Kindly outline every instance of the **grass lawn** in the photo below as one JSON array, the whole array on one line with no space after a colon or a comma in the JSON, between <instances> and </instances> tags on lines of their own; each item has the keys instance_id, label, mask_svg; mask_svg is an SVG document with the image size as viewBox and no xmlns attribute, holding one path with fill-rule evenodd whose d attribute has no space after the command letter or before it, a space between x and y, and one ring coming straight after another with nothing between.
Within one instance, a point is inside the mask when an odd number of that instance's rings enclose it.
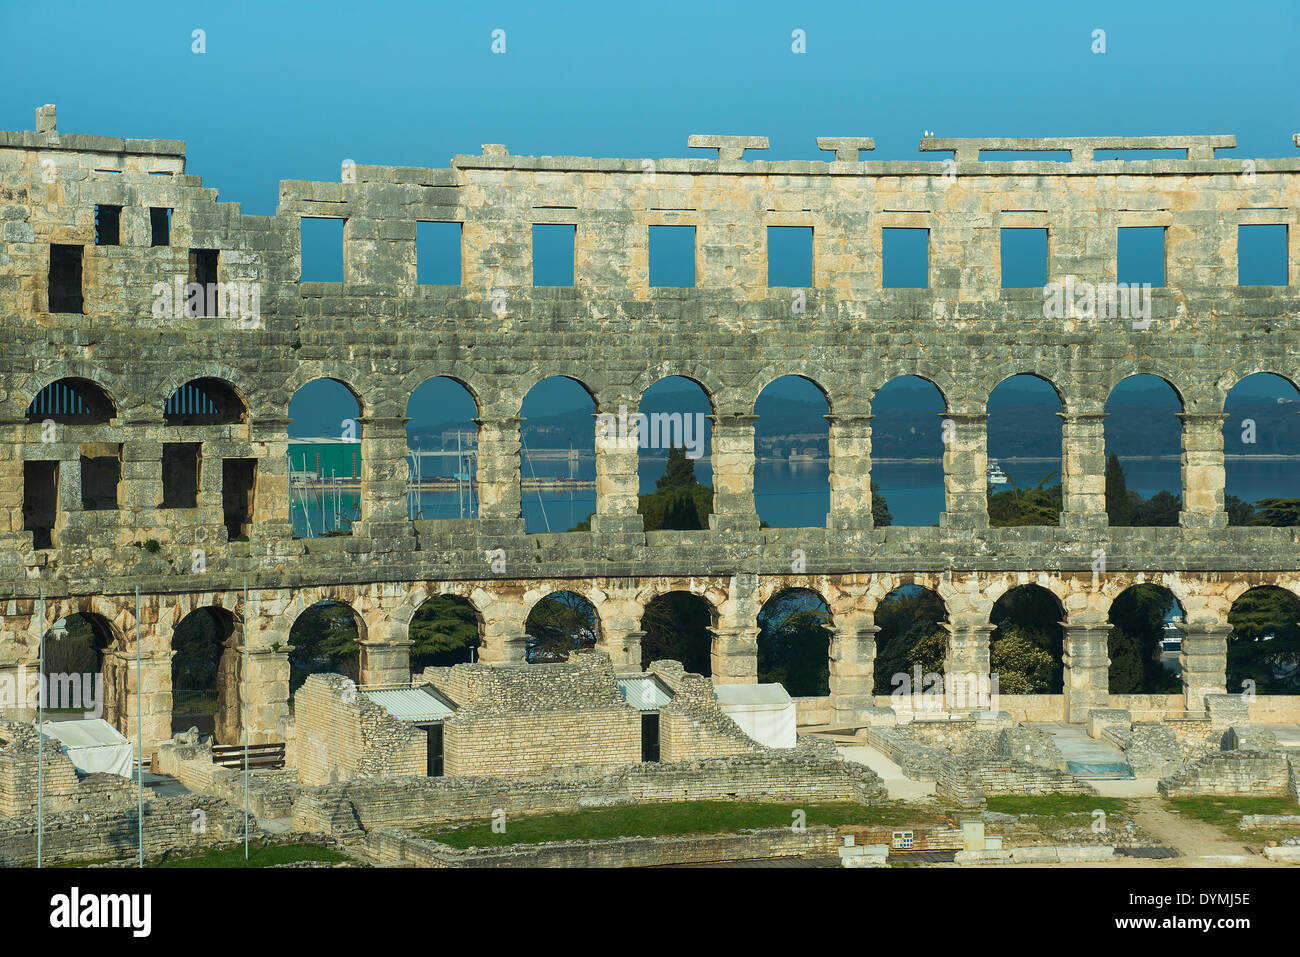
<instances>
[{"instance_id":1,"label":"grass lawn","mask_svg":"<svg viewBox=\"0 0 1300 957\"><path fill-rule=\"evenodd\" d=\"M1055 816L1074 814L1090 814L1095 810L1101 810L1109 815L1123 813L1126 809L1126 802L1120 798L1091 795L1074 795L1055 794L1042 796L996 795L987 797L987 811L1017 815L1026 814L1030 815Z\"/></svg>"},{"instance_id":2,"label":"grass lawn","mask_svg":"<svg viewBox=\"0 0 1300 957\"><path fill-rule=\"evenodd\" d=\"M243 846L191 857L170 859L149 866L165 868L234 868L251 867L258 868L305 861L338 862L350 860L345 854L317 845L304 844L300 845L274 845L249 848L249 858L245 860Z\"/></svg>"},{"instance_id":3,"label":"grass lawn","mask_svg":"<svg viewBox=\"0 0 1300 957\"><path fill-rule=\"evenodd\" d=\"M595 840L642 836L734 833L747 829L791 826L795 809L806 813L806 825L859 825L927 822L939 819L939 811L893 804L867 806L850 803L814 804L777 804L744 802L694 801L634 805L560 814L507 818L505 833L493 833L491 823L454 828L441 824L417 829L420 835L457 848L504 846L568 840Z\"/></svg>"},{"instance_id":4,"label":"grass lawn","mask_svg":"<svg viewBox=\"0 0 1300 957\"><path fill-rule=\"evenodd\" d=\"M1283 827L1243 829L1238 826L1241 817L1248 814L1269 815L1300 815L1300 806L1283 797L1206 797L1168 799L1166 803L1170 810L1210 823L1232 838L1254 846L1263 846L1269 842L1300 835L1300 827Z\"/></svg>"}]
</instances>

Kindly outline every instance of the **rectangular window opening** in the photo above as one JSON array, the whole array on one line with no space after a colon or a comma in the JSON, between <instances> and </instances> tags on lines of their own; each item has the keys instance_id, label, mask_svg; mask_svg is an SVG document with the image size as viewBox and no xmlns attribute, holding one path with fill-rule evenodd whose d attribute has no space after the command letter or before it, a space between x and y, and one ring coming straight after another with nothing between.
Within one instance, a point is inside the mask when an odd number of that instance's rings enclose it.
<instances>
[{"instance_id":1,"label":"rectangular window opening","mask_svg":"<svg viewBox=\"0 0 1300 957\"><path fill-rule=\"evenodd\" d=\"M1288 226L1284 224L1262 224L1258 225L1239 225L1237 250L1238 268L1238 286L1285 286L1289 284L1288 265Z\"/></svg>"},{"instance_id":2,"label":"rectangular window opening","mask_svg":"<svg viewBox=\"0 0 1300 957\"><path fill-rule=\"evenodd\" d=\"M417 285L462 285L462 224L458 222L443 222L421 221L417 224L416 239Z\"/></svg>"},{"instance_id":3,"label":"rectangular window opening","mask_svg":"<svg viewBox=\"0 0 1300 957\"><path fill-rule=\"evenodd\" d=\"M1165 226L1145 227L1118 227L1117 246L1117 282L1127 285L1137 285L1148 284L1154 288L1165 287Z\"/></svg>"},{"instance_id":4,"label":"rectangular window opening","mask_svg":"<svg viewBox=\"0 0 1300 957\"><path fill-rule=\"evenodd\" d=\"M444 775L444 756L443 727L441 723L424 726L427 738L426 763L426 772L428 777L440 777Z\"/></svg>"},{"instance_id":5,"label":"rectangular window opening","mask_svg":"<svg viewBox=\"0 0 1300 957\"><path fill-rule=\"evenodd\" d=\"M88 443L82 445L80 452L82 510L87 511L114 510L119 508L118 493L121 476L121 445Z\"/></svg>"},{"instance_id":6,"label":"rectangular window opening","mask_svg":"<svg viewBox=\"0 0 1300 957\"><path fill-rule=\"evenodd\" d=\"M189 249L189 283L201 287L198 295L190 295L187 290L187 314L192 317L202 317L215 316L217 312L216 306L219 263L219 251L211 249Z\"/></svg>"},{"instance_id":7,"label":"rectangular window opening","mask_svg":"<svg viewBox=\"0 0 1300 957\"><path fill-rule=\"evenodd\" d=\"M790 287L811 288L813 284L813 227L769 226L767 230L768 256L768 270L767 287Z\"/></svg>"},{"instance_id":8,"label":"rectangular window opening","mask_svg":"<svg viewBox=\"0 0 1300 957\"><path fill-rule=\"evenodd\" d=\"M49 311L53 313L83 313L84 307L82 284L82 261L83 247L79 245L66 245L52 244L50 250L50 264L48 284Z\"/></svg>"},{"instance_id":9,"label":"rectangular window opening","mask_svg":"<svg viewBox=\"0 0 1300 957\"><path fill-rule=\"evenodd\" d=\"M57 515L58 461L24 461L24 487L23 510L24 529L32 532L34 549L47 549L52 547L52 533Z\"/></svg>"},{"instance_id":10,"label":"rectangular window opening","mask_svg":"<svg viewBox=\"0 0 1300 957\"><path fill-rule=\"evenodd\" d=\"M658 712L641 714L642 730L642 762L660 762L660 716Z\"/></svg>"},{"instance_id":11,"label":"rectangular window opening","mask_svg":"<svg viewBox=\"0 0 1300 957\"><path fill-rule=\"evenodd\" d=\"M657 287L694 288L696 284L695 226L650 226L649 231L649 286Z\"/></svg>"},{"instance_id":12,"label":"rectangular window opening","mask_svg":"<svg viewBox=\"0 0 1300 957\"><path fill-rule=\"evenodd\" d=\"M1048 280L1048 232L1046 228L1001 228L1001 287L1011 289L1040 288L1046 285Z\"/></svg>"},{"instance_id":13,"label":"rectangular window opening","mask_svg":"<svg viewBox=\"0 0 1300 957\"><path fill-rule=\"evenodd\" d=\"M120 219L122 207L118 205L95 205L95 245L104 246L113 246L120 245Z\"/></svg>"},{"instance_id":14,"label":"rectangular window opening","mask_svg":"<svg viewBox=\"0 0 1300 957\"><path fill-rule=\"evenodd\" d=\"M170 234L172 210L168 208L156 208L150 207L151 247L170 246Z\"/></svg>"},{"instance_id":15,"label":"rectangular window opening","mask_svg":"<svg viewBox=\"0 0 1300 957\"><path fill-rule=\"evenodd\" d=\"M199 485L201 443L164 443L162 461L163 500L159 508L196 508Z\"/></svg>"},{"instance_id":16,"label":"rectangular window opening","mask_svg":"<svg viewBox=\"0 0 1300 957\"><path fill-rule=\"evenodd\" d=\"M882 288L929 288L929 262L928 249L930 232L928 228L913 228L887 227L882 229L883 264L882 277Z\"/></svg>"},{"instance_id":17,"label":"rectangular window opening","mask_svg":"<svg viewBox=\"0 0 1300 957\"><path fill-rule=\"evenodd\" d=\"M223 459L222 481L223 517L227 532L228 541L245 540L250 533L253 517L256 471L256 459Z\"/></svg>"},{"instance_id":18,"label":"rectangular window opening","mask_svg":"<svg viewBox=\"0 0 1300 957\"><path fill-rule=\"evenodd\" d=\"M533 258L533 286L573 286L576 226L571 224L534 224L532 228Z\"/></svg>"},{"instance_id":19,"label":"rectangular window opening","mask_svg":"<svg viewBox=\"0 0 1300 957\"><path fill-rule=\"evenodd\" d=\"M301 266L300 281L340 283L344 281L344 241L346 220L341 218L302 217L300 221L301 253Z\"/></svg>"}]
</instances>

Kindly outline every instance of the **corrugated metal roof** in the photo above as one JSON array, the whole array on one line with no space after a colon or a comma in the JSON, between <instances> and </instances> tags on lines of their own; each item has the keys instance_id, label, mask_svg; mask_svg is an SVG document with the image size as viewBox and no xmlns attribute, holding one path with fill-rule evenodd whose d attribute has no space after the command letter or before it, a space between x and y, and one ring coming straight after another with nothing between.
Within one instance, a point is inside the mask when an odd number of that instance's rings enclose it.
<instances>
[{"instance_id":1,"label":"corrugated metal roof","mask_svg":"<svg viewBox=\"0 0 1300 957\"><path fill-rule=\"evenodd\" d=\"M631 705L643 711L656 710L672 700L672 694L659 680L652 676L640 676L642 677L623 678L618 680L619 689L625 700Z\"/></svg>"},{"instance_id":2,"label":"corrugated metal roof","mask_svg":"<svg viewBox=\"0 0 1300 957\"><path fill-rule=\"evenodd\" d=\"M451 703L428 687L424 686L419 688L404 688L362 691L364 695L387 710L395 719L414 723L418 723L441 720L452 715L455 710Z\"/></svg>"},{"instance_id":3,"label":"corrugated metal roof","mask_svg":"<svg viewBox=\"0 0 1300 957\"><path fill-rule=\"evenodd\" d=\"M780 683L764 683L762 684L728 684L714 686L714 699L721 705L779 707L790 704L792 699Z\"/></svg>"}]
</instances>

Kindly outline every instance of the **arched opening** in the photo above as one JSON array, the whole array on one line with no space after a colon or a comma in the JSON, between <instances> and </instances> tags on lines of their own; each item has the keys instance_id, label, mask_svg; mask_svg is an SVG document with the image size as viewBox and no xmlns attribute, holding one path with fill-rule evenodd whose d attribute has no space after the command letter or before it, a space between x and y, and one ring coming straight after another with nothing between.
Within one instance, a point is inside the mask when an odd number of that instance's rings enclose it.
<instances>
[{"instance_id":1,"label":"arched opening","mask_svg":"<svg viewBox=\"0 0 1300 957\"><path fill-rule=\"evenodd\" d=\"M242 729L240 710L241 681L240 638L234 616L223 608L207 607L193 610L175 627L172 637L172 734L196 727L202 734L212 734L217 744L231 745L239 743Z\"/></svg>"},{"instance_id":2,"label":"arched opening","mask_svg":"<svg viewBox=\"0 0 1300 957\"><path fill-rule=\"evenodd\" d=\"M520 427L521 506L526 532L562 532L589 528L589 520L596 507L595 476L595 403L589 391L575 379L552 375L533 386L523 400L520 415L525 420Z\"/></svg>"},{"instance_id":3,"label":"arched opening","mask_svg":"<svg viewBox=\"0 0 1300 957\"><path fill-rule=\"evenodd\" d=\"M356 683L360 683L361 663L360 626L353 610L345 604L333 601L321 601L305 609L294 622L289 634L290 698L311 674L340 674Z\"/></svg>"},{"instance_id":4,"label":"arched opening","mask_svg":"<svg viewBox=\"0 0 1300 957\"><path fill-rule=\"evenodd\" d=\"M194 426L220 424L237 424L247 421L247 406L229 383L215 378L199 378L190 381L177 389L166 402L164 408L164 424L170 426Z\"/></svg>"},{"instance_id":5,"label":"arched opening","mask_svg":"<svg viewBox=\"0 0 1300 957\"><path fill-rule=\"evenodd\" d=\"M757 676L760 683L780 683L791 697L822 697L830 695L829 672L831 630L831 616L829 607L821 596L809 589L791 588L777 593L766 601L758 615L759 633L757 639Z\"/></svg>"},{"instance_id":6,"label":"arched opening","mask_svg":"<svg viewBox=\"0 0 1300 957\"><path fill-rule=\"evenodd\" d=\"M1112 389L1105 406L1104 432L1106 453L1105 498L1109 524L1113 526L1175 526L1179 524L1182 485L1181 468L1181 400L1171 385L1159 376L1141 374L1125 378Z\"/></svg>"},{"instance_id":7,"label":"arched opening","mask_svg":"<svg viewBox=\"0 0 1300 957\"><path fill-rule=\"evenodd\" d=\"M712 675L711 662L716 614L711 604L704 598L686 591L673 591L655 597L645 607L641 621L641 666L644 671L652 661L673 660L681 662L686 671L708 677Z\"/></svg>"},{"instance_id":8,"label":"arched opening","mask_svg":"<svg viewBox=\"0 0 1300 957\"><path fill-rule=\"evenodd\" d=\"M1288 379L1269 373L1258 373L1242 378L1227 394L1224 411L1225 507L1230 525L1254 525L1280 527L1300 525L1300 476L1291 457L1300 454L1300 393Z\"/></svg>"},{"instance_id":9,"label":"arched opening","mask_svg":"<svg viewBox=\"0 0 1300 957\"><path fill-rule=\"evenodd\" d=\"M1181 605L1167 588L1151 584L1139 584L1130 587L1115 598L1111 605L1108 619L1110 623L1107 652L1111 662L1108 675L1109 691L1113 694L1177 694L1183 690L1178 658L1182 643L1184 616Z\"/></svg>"},{"instance_id":10,"label":"arched opening","mask_svg":"<svg viewBox=\"0 0 1300 957\"><path fill-rule=\"evenodd\" d=\"M42 671L46 688L44 707L46 720L75 720L100 716L123 733L127 732L126 695L126 674L113 652L121 647L109 622L101 616L93 613L76 613L57 620L45 634Z\"/></svg>"},{"instance_id":11,"label":"arched opening","mask_svg":"<svg viewBox=\"0 0 1300 957\"><path fill-rule=\"evenodd\" d=\"M756 400L754 493L757 512L762 523L775 528L825 527L829 504L829 404L823 392L811 380L795 375L787 375L773 381L764 388Z\"/></svg>"},{"instance_id":12,"label":"arched opening","mask_svg":"<svg viewBox=\"0 0 1300 957\"><path fill-rule=\"evenodd\" d=\"M69 377L58 380L43 387L36 395L25 412L28 422L40 422L51 420L58 424L108 424L117 414L116 407L105 391L97 383L81 378Z\"/></svg>"},{"instance_id":13,"label":"arched opening","mask_svg":"<svg viewBox=\"0 0 1300 957\"><path fill-rule=\"evenodd\" d=\"M988 459L987 472L989 521L992 526L1058 526L1062 502L1062 404L1054 387L1044 379L1031 374L1017 374L1001 382L989 396L987 427Z\"/></svg>"},{"instance_id":14,"label":"arched opening","mask_svg":"<svg viewBox=\"0 0 1300 957\"><path fill-rule=\"evenodd\" d=\"M1260 586L1246 591L1234 602L1227 617L1231 628L1227 644L1227 692L1233 694L1295 695L1300 691L1300 600L1291 591L1275 586Z\"/></svg>"},{"instance_id":15,"label":"arched opening","mask_svg":"<svg viewBox=\"0 0 1300 957\"><path fill-rule=\"evenodd\" d=\"M998 677L1000 694L1058 694L1063 692L1063 609L1056 596L1042 586L1027 584L1009 590L994 604L989 621L994 627L990 637L991 673Z\"/></svg>"},{"instance_id":16,"label":"arched opening","mask_svg":"<svg viewBox=\"0 0 1300 957\"><path fill-rule=\"evenodd\" d=\"M878 390L872 403L872 486L888 503L889 523L876 520L876 525L929 526L937 524L946 504L943 458L944 446L942 438L943 416L947 406L943 395L933 383L917 376L906 375L892 379Z\"/></svg>"},{"instance_id":17,"label":"arched opening","mask_svg":"<svg viewBox=\"0 0 1300 957\"><path fill-rule=\"evenodd\" d=\"M708 419L713 410L707 394L695 381L679 376L668 376L656 382L643 393L639 404L638 435L639 510L646 530L695 530L709 528L708 516L713 512L713 477L711 465L712 422Z\"/></svg>"},{"instance_id":18,"label":"arched opening","mask_svg":"<svg viewBox=\"0 0 1300 957\"><path fill-rule=\"evenodd\" d=\"M412 674L419 674L427 667L444 667L476 661L481 640L482 620L477 610L469 600L456 595L436 595L425 600L415 612L408 627L408 636L412 643L410 647L410 669Z\"/></svg>"},{"instance_id":19,"label":"arched opening","mask_svg":"<svg viewBox=\"0 0 1300 957\"><path fill-rule=\"evenodd\" d=\"M460 518L473 518L478 516L477 473L478 410L472 395L464 385L449 377L434 377L423 382L412 394L407 405L408 517L414 520Z\"/></svg>"},{"instance_id":20,"label":"arched opening","mask_svg":"<svg viewBox=\"0 0 1300 957\"><path fill-rule=\"evenodd\" d=\"M567 660L571 651L595 646L600 640L599 618L592 603L578 594L568 591L557 591L539 600L532 608L525 622L525 660L529 663L547 663Z\"/></svg>"},{"instance_id":21,"label":"arched opening","mask_svg":"<svg viewBox=\"0 0 1300 957\"><path fill-rule=\"evenodd\" d=\"M334 379L317 379L306 384L294 393L289 405L289 486L290 508L294 538L350 534L352 523L360 519L361 473L361 407L356 397L346 385Z\"/></svg>"},{"instance_id":22,"label":"arched opening","mask_svg":"<svg viewBox=\"0 0 1300 957\"><path fill-rule=\"evenodd\" d=\"M949 633L943 624L948 621L947 609L941 597L931 590L915 584L902 586L886 594L875 610L875 623L879 630L876 635L876 650L873 693L877 695L908 694L924 690L925 675L944 673Z\"/></svg>"}]
</instances>

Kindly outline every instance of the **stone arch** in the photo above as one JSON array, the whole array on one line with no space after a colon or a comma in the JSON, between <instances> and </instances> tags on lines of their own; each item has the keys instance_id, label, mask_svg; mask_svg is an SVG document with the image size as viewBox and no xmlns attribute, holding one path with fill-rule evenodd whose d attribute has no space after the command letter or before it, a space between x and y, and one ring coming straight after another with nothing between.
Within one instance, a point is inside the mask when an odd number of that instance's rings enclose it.
<instances>
[{"instance_id":1,"label":"stone arch","mask_svg":"<svg viewBox=\"0 0 1300 957\"><path fill-rule=\"evenodd\" d=\"M118 416L118 407L107 391L96 381L78 377L65 377L53 381L44 386L34 394L24 413L28 422L41 422L48 419L60 424L105 425Z\"/></svg>"},{"instance_id":2,"label":"stone arch","mask_svg":"<svg viewBox=\"0 0 1300 957\"><path fill-rule=\"evenodd\" d=\"M1300 498L1300 478L1289 461L1272 458L1281 455L1293 456L1300 452L1300 417L1297 412L1300 391L1288 377L1271 372L1257 372L1239 378L1223 397L1224 504L1229 524L1280 527L1295 526L1298 522L1296 500Z\"/></svg>"},{"instance_id":3,"label":"stone arch","mask_svg":"<svg viewBox=\"0 0 1300 957\"><path fill-rule=\"evenodd\" d=\"M763 392L773 384L784 379L798 379L807 382L819 392L826 403L829 415L835 413L835 405L831 393L822 383L823 379L828 378L828 374L823 371L814 372L806 370L793 372L787 372L768 367L752 380L758 387L754 392L754 400L750 404L750 412L757 414L756 405Z\"/></svg>"},{"instance_id":4,"label":"stone arch","mask_svg":"<svg viewBox=\"0 0 1300 957\"><path fill-rule=\"evenodd\" d=\"M573 531L581 528L596 511L595 471L596 463L596 393L584 382L570 373L545 376L530 387L519 404L520 472L520 511L527 533ZM562 423L554 426L562 435L539 435L529 423L530 417L534 419L545 417L561 419ZM547 410L543 404L550 402L567 404L558 412ZM533 407L541 405L541 414L533 412Z\"/></svg>"},{"instance_id":5,"label":"stone arch","mask_svg":"<svg viewBox=\"0 0 1300 957\"><path fill-rule=\"evenodd\" d=\"M936 389L944 405L944 412L952 409L950 397L956 395L960 390L956 381L942 370L930 368L920 368L906 367L900 363L889 363L875 369L865 380L864 385L870 397L869 407L873 412L877 396L882 389L899 379L908 378L920 379Z\"/></svg>"},{"instance_id":6,"label":"stone arch","mask_svg":"<svg viewBox=\"0 0 1300 957\"><path fill-rule=\"evenodd\" d=\"M458 385L468 394L476 409L476 414L481 414L484 408L484 404L479 392L471 383L468 377L441 369L422 366L402 377L399 388L401 393L407 397L407 405L409 406L411 396L428 382L438 379L445 379Z\"/></svg>"},{"instance_id":7,"label":"stone arch","mask_svg":"<svg viewBox=\"0 0 1300 957\"><path fill-rule=\"evenodd\" d=\"M789 587L776 592L762 604L758 612L756 648L758 660L758 682L780 682L792 697L825 697L830 695L830 654L833 623L829 604L821 593L810 588Z\"/></svg>"},{"instance_id":8,"label":"stone arch","mask_svg":"<svg viewBox=\"0 0 1300 957\"><path fill-rule=\"evenodd\" d=\"M557 589L539 597L532 605L525 620L526 645L524 658L531 664L568 660L569 651L601 645L603 631L597 604L587 597L569 589Z\"/></svg>"},{"instance_id":9,"label":"stone arch","mask_svg":"<svg viewBox=\"0 0 1300 957\"><path fill-rule=\"evenodd\" d=\"M755 439L754 497L758 517L772 527L825 527L830 507L830 484L829 457L831 408L828 393L814 380L804 375L793 374L778 377L767 383L754 401ZM773 405L784 402L788 410L798 402L799 417L774 420L778 407ZM788 393L784 401L769 390L774 388ZM791 487L802 490L802 494L791 493Z\"/></svg>"},{"instance_id":10,"label":"stone arch","mask_svg":"<svg viewBox=\"0 0 1300 957\"><path fill-rule=\"evenodd\" d=\"M637 457L640 495L649 496L642 506L646 530L696 530L707 529L715 498L705 488L713 485L712 470L713 416L716 410L715 399L700 382L690 376L668 375L658 379L641 393L637 407L639 416ZM661 479L670 481L662 489L658 486Z\"/></svg>"},{"instance_id":11,"label":"stone arch","mask_svg":"<svg viewBox=\"0 0 1300 957\"><path fill-rule=\"evenodd\" d=\"M1064 630L1061 624L1065 619L1064 606L1060 597L1041 583L1022 583L1008 589L995 601L989 615L991 672L999 676L1000 694L1061 694L1064 689Z\"/></svg>"},{"instance_id":12,"label":"stone arch","mask_svg":"<svg viewBox=\"0 0 1300 957\"><path fill-rule=\"evenodd\" d=\"M645 393L665 379L675 378L687 380L700 389L708 402L711 414L716 414L724 405L720 397L725 396L729 390L720 382L715 380L711 373L692 364L670 367L668 363L662 363L657 368L648 368L636 376L630 390L643 400Z\"/></svg>"},{"instance_id":13,"label":"stone arch","mask_svg":"<svg viewBox=\"0 0 1300 957\"><path fill-rule=\"evenodd\" d=\"M289 409L302 397L307 411L313 415L322 398L302 395L316 383L331 383L341 389L329 401L344 401L343 416L337 422L320 420L313 426L289 415L289 468L284 480L287 486L291 527L295 538L308 538L328 534L351 534L351 526L361 518L362 487L366 481L365 464L362 457L365 408L356 391L348 382L332 376L324 375L310 378L292 393ZM347 408L343 395L350 397L353 408ZM292 447L295 443L301 447L296 453Z\"/></svg>"},{"instance_id":14,"label":"stone arch","mask_svg":"<svg viewBox=\"0 0 1300 957\"><path fill-rule=\"evenodd\" d=\"M1180 405L1180 411L1185 411L1187 406L1186 395L1190 394L1187 384L1179 385L1182 377L1167 369L1159 362L1148 357L1141 357L1137 359L1121 360L1109 368L1109 375L1101 382L1108 399L1118 386L1126 380L1139 376L1151 376L1161 379L1172 390Z\"/></svg>"},{"instance_id":15,"label":"stone arch","mask_svg":"<svg viewBox=\"0 0 1300 957\"><path fill-rule=\"evenodd\" d=\"M185 614L176 624L171 636L172 656L170 673L172 700L172 734L197 726L202 733L213 734L216 743L226 745L238 744L242 735L242 681L243 621L222 606L209 604L197 607Z\"/></svg>"},{"instance_id":16,"label":"stone arch","mask_svg":"<svg viewBox=\"0 0 1300 957\"><path fill-rule=\"evenodd\" d=\"M872 467L870 477L885 505L876 504L873 490L873 511L880 512L887 508L892 525L928 526L939 522L939 517L946 507L946 477L942 458L945 447L943 440L944 416L951 408L949 398L932 378L915 374L894 375L872 393Z\"/></svg>"},{"instance_id":17,"label":"stone arch","mask_svg":"<svg viewBox=\"0 0 1300 957\"><path fill-rule=\"evenodd\" d=\"M188 380L172 391L163 405L164 425L179 426L247 423L249 414L248 404L241 392L231 383L223 379L211 377L200 377Z\"/></svg>"},{"instance_id":18,"label":"stone arch","mask_svg":"<svg viewBox=\"0 0 1300 957\"><path fill-rule=\"evenodd\" d=\"M1231 694L1246 693L1265 695L1300 695L1300 598L1291 589L1271 584L1259 584L1246 589L1233 600L1227 616L1230 629L1227 639L1226 691Z\"/></svg>"},{"instance_id":19,"label":"stone arch","mask_svg":"<svg viewBox=\"0 0 1300 957\"><path fill-rule=\"evenodd\" d=\"M704 595L687 590L674 589L659 592L644 603L640 621L641 639L641 666L644 671L652 661L664 659L679 660L687 671L708 677L712 675L713 645L719 620L718 607Z\"/></svg>"},{"instance_id":20,"label":"stone arch","mask_svg":"<svg viewBox=\"0 0 1300 957\"><path fill-rule=\"evenodd\" d=\"M320 673L338 673L358 684L365 669L366 628L364 619L349 602L328 596L321 590L322 596L306 605L298 595L293 606L298 609L289 632L290 699L309 675Z\"/></svg>"},{"instance_id":21,"label":"stone arch","mask_svg":"<svg viewBox=\"0 0 1300 957\"><path fill-rule=\"evenodd\" d=\"M43 672L47 677L49 688L45 707L71 711L78 719L87 713L100 717L128 736L134 733L128 722L135 708L128 695L128 666L134 667L134 655L127 655L127 640L109 616L94 608L95 602L82 600L73 602L64 615L55 620L45 637ZM89 689L90 701L85 699Z\"/></svg>"},{"instance_id":22,"label":"stone arch","mask_svg":"<svg viewBox=\"0 0 1300 957\"><path fill-rule=\"evenodd\" d=\"M357 370L345 363L332 360L311 360L298 364L286 382L283 389L289 398L283 408L283 414L287 417L294 397L306 386L318 380L327 379L342 385L350 392L358 407L358 415L362 417L373 414L363 391L353 381L359 374Z\"/></svg>"},{"instance_id":23,"label":"stone arch","mask_svg":"<svg viewBox=\"0 0 1300 957\"><path fill-rule=\"evenodd\" d=\"M937 590L913 583L905 583L893 588L882 597L874 608L874 623L878 629L875 639L874 695L891 695L903 687L916 691L923 690L916 678L915 669L920 667L922 680L926 674L944 673L949 631L944 626L949 620L947 604ZM906 686L897 680L900 674L907 678Z\"/></svg>"},{"instance_id":24,"label":"stone arch","mask_svg":"<svg viewBox=\"0 0 1300 957\"><path fill-rule=\"evenodd\" d=\"M1183 396L1167 377L1149 372L1137 372L1117 380L1108 392L1104 407L1106 418L1103 425L1104 447L1106 459L1107 512L1111 526L1178 525L1184 497L1182 466L1182 420L1177 418L1186 408ZM1168 404L1168 393L1156 383L1168 388L1177 409L1152 407L1152 402ZM1135 394L1142 389L1153 389L1156 394L1139 402ZM1141 429L1125 428L1123 422L1141 421Z\"/></svg>"},{"instance_id":25,"label":"stone arch","mask_svg":"<svg viewBox=\"0 0 1300 957\"><path fill-rule=\"evenodd\" d=\"M1179 648L1185 631L1180 627L1173 633L1166 631L1166 620L1176 621L1180 626L1186 622L1186 610L1175 594L1168 588L1158 583L1140 582L1129 585L1112 598L1108 614L1107 654L1109 659L1108 686L1110 694L1180 694L1183 689L1178 673L1162 666L1164 645L1176 637ZM1171 620L1167 612L1176 607L1176 616Z\"/></svg>"},{"instance_id":26,"label":"stone arch","mask_svg":"<svg viewBox=\"0 0 1300 957\"><path fill-rule=\"evenodd\" d=\"M476 482L479 429L479 403L473 392L458 377L434 375L425 379L410 392L403 415L406 419L407 511L408 519L473 518L479 514ZM453 441L446 431L433 435L430 427L453 422L455 435ZM433 407L440 408L440 418L434 418ZM454 491L445 487L449 480L454 482Z\"/></svg>"},{"instance_id":27,"label":"stone arch","mask_svg":"<svg viewBox=\"0 0 1300 957\"><path fill-rule=\"evenodd\" d=\"M1063 477L1065 465L1064 430L1061 415L1064 407L1060 392L1049 378L1032 373L1016 373L1001 380L986 399L987 485L990 525L1059 526L1059 514L1063 505ZM1042 439L1055 436L1053 462L1047 463L1033 461L1050 444Z\"/></svg>"}]
</instances>

